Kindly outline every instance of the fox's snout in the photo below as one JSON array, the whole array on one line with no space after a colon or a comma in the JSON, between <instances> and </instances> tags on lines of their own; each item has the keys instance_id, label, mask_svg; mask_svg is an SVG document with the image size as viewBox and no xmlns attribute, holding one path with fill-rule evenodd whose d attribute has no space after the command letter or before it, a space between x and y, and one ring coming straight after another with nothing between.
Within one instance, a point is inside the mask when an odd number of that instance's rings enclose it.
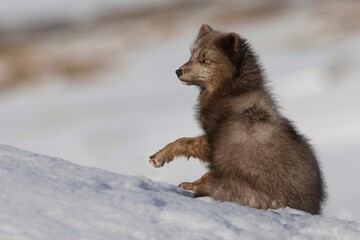
<instances>
[{"instance_id":1,"label":"fox's snout","mask_svg":"<svg viewBox=\"0 0 360 240\"><path fill-rule=\"evenodd\" d=\"M180 68L175 71L175 72L178 78L179 77L183 74L183 72L181 68Z\"/></svg>"},{"instance_id":2,"label":"fox's snout","mask_svg":"<svg viewBox=\"0 0 360 240\"><path fill-rule=\"evenodd\" d=\"M200 77L199 71L199 67L193 62L192 61L188 61L188 62L179 67L175 72L178 78L183 84L188 85L195 85L200 86L201 81L200 81L199 77Z\"/></svg>"}]
</instances>

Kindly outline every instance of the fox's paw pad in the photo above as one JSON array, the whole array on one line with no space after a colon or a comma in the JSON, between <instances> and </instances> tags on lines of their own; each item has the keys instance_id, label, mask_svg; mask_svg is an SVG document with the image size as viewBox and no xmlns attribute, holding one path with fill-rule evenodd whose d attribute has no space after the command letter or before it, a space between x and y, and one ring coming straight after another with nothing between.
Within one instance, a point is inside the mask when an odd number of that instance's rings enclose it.
<instances>
[{"instance_id":1,"label":"fox's paw pad","mask_svg":"<svg viewBox=\"0 0 360 240\"><path fill-rule=\"evenodd\" d=\"M161 167L166 163L170 162L171 160L170 158L166 158L166 157L160 155L160 154L157 153L149 157L149 162L153 167L157 168Z\"/></svg>"},{"instance_id":2,"label":"fox's paw pad","mask_svg":"<svg viewBox=\"0 0 360 240\"><path fill-rule=\"evenodd\" d=\"M180 187L185 190L194 191L195 191L196 187L196 185L192 183L188 182L184 182L178 185L178 187Z\"/></svg>"},{"instance_id":3,"label":"fox's paw pad","mask_svg":"<svg viewBox=\"0 0 360 240\"><path fill-rule=\"evenodd\" d=\"M149 162L153 167L158 168L163 166L165 162L164 161L160 161L152 158L150 158Z\"/></svg>"}]
</instances>

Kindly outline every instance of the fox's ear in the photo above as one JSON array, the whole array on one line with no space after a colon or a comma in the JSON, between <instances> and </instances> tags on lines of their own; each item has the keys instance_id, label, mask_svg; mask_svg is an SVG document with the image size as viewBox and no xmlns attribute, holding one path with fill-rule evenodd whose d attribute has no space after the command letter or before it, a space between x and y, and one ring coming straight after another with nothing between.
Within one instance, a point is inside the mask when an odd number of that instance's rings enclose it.
<instances>
[{"instance_id":1,"label":"fox's ear","mask_svg":"<svg viewBox=\"0 0 360 240\"><path fill-rule=\"evenodd\" d=\"M224 50L227 55L228 53L228 55L232 61L236 61L240 53L239 54L240 48L240 38L238 34L234 33L228 33L223 36L219 38L216 42L216 43L220 48Z\"/></svg>"},{"instance_id":2,"label":"fox's ear","mask_svg":"<svg viewBox=\"0 0 360 240\"><path fill-rule=\"evenodd\" d=\"M202 25L199 31L197 38L198 39L208 34L214 30L210 27L210 26L206 24L202 24Z\"/></svg>"}]
</instances>

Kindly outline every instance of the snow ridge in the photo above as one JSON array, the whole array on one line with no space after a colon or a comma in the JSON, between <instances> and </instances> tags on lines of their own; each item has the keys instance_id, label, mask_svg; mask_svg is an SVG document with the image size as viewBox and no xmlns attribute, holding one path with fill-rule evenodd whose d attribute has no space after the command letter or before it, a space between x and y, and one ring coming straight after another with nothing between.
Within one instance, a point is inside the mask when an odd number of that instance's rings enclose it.
<instances>
[{"instance_id":1,"label":"snow ridge","mask_svg":"<svg viewBox=\"0 0 360 240\"><path fill-rule=\"evenodd\" d=\"M0 144L0 182L2 191L0 197L0 239L94 239L98 240L105 239L240 239L299 239L360 239L360 227L359 223L318 216L314 216L298 211L290 209L283 209L275 211L265 211L253 209L232 203L218 202L209 198L193 199L192 194L171 185L153 181L145 177L127 176L93 168L83 167L60 159L35 154Z\"/></svg>"}]
</instances>

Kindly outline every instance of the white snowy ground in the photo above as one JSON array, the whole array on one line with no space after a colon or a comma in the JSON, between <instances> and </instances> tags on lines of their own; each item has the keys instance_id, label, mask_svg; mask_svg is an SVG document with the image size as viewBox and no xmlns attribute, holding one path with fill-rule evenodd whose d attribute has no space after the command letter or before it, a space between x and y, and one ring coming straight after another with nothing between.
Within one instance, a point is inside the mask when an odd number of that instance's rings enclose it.
<instances>
[{"instance_id":1,"label":"white snowy ground","mask_svg":"<svg viewBox=\"0 0 360 240\"><path fill-rule=\"evenodd\" d=\"M319 157L328 187L329 198L324 212L325 216L334 216L346 219L360 221L360 210L359 206L360 194L359 183L360 157L360 80L360 31L331 32L321 31L323 25L334 26L336 22L325 22L326 16L334 17L334 14L318 15L311 6L303 8L299 6L267 20L248 23L226 24L220 23L207 16L210 12L204 11L181 22L176 35L171 38L164 38L156 44L144 47L123 55L114 57L113 62L119 61L119 68L114 69L99 77L99 81L86 84L74 85L56 81L34 87L25 87L19 90L0 95L0 143L14 146L40 153L60 157L83 165L101 168L124 174L145 176L156 180L173 184L194 180L204 173L204 167L192 158L188 163L183 159L179 159L161 169L152 169L147 161L148 156L178 137L199 135L201 131L195 121L193 108L198 93L197 89L180 85L173 71L189 58L189 47L195 36L201 23L206 22L220 29L238 32L249 39L260 56L268 77L285 115L294 120L299 129L312 140ZM45 78L57 78L48 74ZM318 37L312 38L319 30Z\"/></svg>"},{"instance_id":2,"label":"white snowy ground","mask_svg":"<svg viewBox=\"0 0 360 240\"><path fill-rule=\"evenodd\" d=\"M134 239L236 239L342 239L360 239L360 225L354 222L319 216L314 216L290 209L271 211L257 210L231 203L221 203L207 198L193 199L191 194L171 185L154 181L144 177L127 176L93 168L84 167L56 158L47 157L0 144L0 239L12 240L85 239L89 240Z\"/></svg>"}]
</instances>

